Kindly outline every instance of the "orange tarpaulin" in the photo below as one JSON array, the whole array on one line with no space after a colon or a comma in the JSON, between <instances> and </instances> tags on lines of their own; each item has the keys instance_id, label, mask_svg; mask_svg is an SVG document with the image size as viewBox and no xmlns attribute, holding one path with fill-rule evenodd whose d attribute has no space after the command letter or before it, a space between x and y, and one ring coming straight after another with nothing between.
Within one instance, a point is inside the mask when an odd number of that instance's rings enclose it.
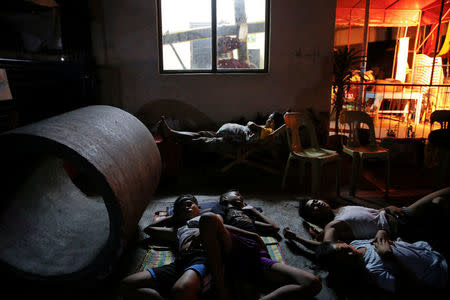
<instances>
[{"instance_id":1,"label":"orange tarpaulin","mask_svg":"<svg viewBox=\"0 0 450 300\"><path fill-rule=\"evenodd\" d=\"M423 8L422 9L422 20L421 25L428 24L436 24L439 22L439 18L441 5L441 1L434 1L433 3ZM444 15L450 8L450 0L446 0L444 5L443 14ZM442 18L442 23L445 22L450 21L450 14L446 14L448 15Z\"/></svg>"},{"instance_id":2,"label":"orange tarpaulin","mask_svg":"<svg viewBox=\"0 0 450 300\"><path fill-rule=\"evenodd\" d=\"M439 17L441 0L371 0L369 15L369 26L394 27L417 26L420 22L422 25L427 24L434 24L439 22ZM350 24L353 26L364 26L365 0L337 0L336 17L336 25L347 26ZM445 1L444 13L450 6L450 1ZM450 19L448 15L443 21Z\"/></svg>"}]
</instances>

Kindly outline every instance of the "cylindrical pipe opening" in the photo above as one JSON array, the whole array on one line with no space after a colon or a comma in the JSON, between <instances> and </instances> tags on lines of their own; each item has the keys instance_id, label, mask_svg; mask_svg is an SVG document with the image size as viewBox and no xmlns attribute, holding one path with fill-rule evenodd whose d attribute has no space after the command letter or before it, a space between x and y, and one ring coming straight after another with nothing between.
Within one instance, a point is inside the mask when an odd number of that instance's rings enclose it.
<instances>
[{"instance_id":1,"label":"cylindrical pipe opening","mask_svg":"<svg viewBox=\"0 0 450 300\"><path fill-rule=\"evenodd\" d=\"M29 279L35 282L52 284L67 283L71 285L82 283L91 284L107 277L115 268L127 242L135 233L140 218L158 184L161 171L161 161L158 148L148 129L137 118L122 110L108 106L89 106L0 134L0 162L4 179L0 181L0 275Z\"/></svg>"},{"instance_id":2,"label":"cylindrical pipe opening","mask_svg":"<svg viewBox=\"0 0 450 300\"><path fill-rule=\"evenodd\" d=\"M107 243L110 232L110 223L107 209L103 198L96 189L92 181L85 173L81 172L68 162L54 156L41 154L26 158L21 157L10 159L8 165L13 166L16 175L4 181L9 185L1 189L8 192L3 196L0 218L0 260L18 270L29 274L41 276L62 276L77 272L89 266L101 252Z\"/></svg>"}]
</instances>

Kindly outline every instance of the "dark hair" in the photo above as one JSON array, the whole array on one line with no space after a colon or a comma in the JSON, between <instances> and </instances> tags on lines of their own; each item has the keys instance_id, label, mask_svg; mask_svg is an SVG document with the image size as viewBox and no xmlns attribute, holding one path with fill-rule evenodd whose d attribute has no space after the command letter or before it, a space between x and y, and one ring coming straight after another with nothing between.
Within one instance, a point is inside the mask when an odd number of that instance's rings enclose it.
<instances>
[{"instance_id":1,"label":"dark hair","mask_svg":"<svg viewBox=\"0 0 450 300\"><path fill-rule=\"evenodd\" d=\"M317 262L322 266L328 268L330 272L349 273L353 273L355 274L361 272L362 269L366 267L359 264L350 264L346 263L344 267L342 260L338 256L338 251L335 246L336 246L337 242L327 241L323 241L315 250L315 254Z\"/></svg>"},{"instance_id":2,"label":"dark hair","mask_svg":"<svg viewBox=\"0 0 450 300\"><path fill-rule=\"evenodd\" d=\"M282 113L276 111L271 114L272 115L273 115L274 124L275 129L279 128L280 127L284 124L284 118Z\"/></svg>"},{"instance_id":3,"label":"dark hair","mask_svg":"<svg viewBox=\"0 0 450 300\"><path fill-rule=\"evenodd\" d=\"M316 248L315 253L316 259L319 265L329 270L329 273L327 277L327 284L331 287L335 289L340 293L345 292L346 295L350 292L354 292L358 293L367 291L368 288L375 287L374 282L372 282L371 277L368 271L365 267L365 265L350 265L348 264L339 266L340 262L337 256L337 252L335 246L336 242L325 241L321 243L321 245Z\"/></svg>"},{"instance_id":4,"label":"dark hair","mask_svg":"<svg viewBox=\"0 0 450 300\"><path fill-rule=\"evenodd\" d=\"M239 190L235 189L231 189L225 192L226 193L221 194L219 200L219 204L224 204L222 203L226 200L224 199L226 194L233 192L239 192Z\"/></svg>"},{"instance_id":5,"label":"dark hair","mask_svg":"<svg viewBox=\"0 0 450 300\"><path fill-rule=\"evenodd\" d=\"M335 256L336 255L335 242L325 241L324 241L316 248L315 253L316 258L319 264L325 267L330 268L332 267L334 262L336 261Z\"/></svg>"},{"instance_id":6,"label":"dark hair","mask_svg":"<svg viewBox=\"0 0 450 300\"><path fill-rule=\"evenodd\" d=\"M303 199L299 200L299 214L303 219L311 221L315 221L311 214L310 215L310 211L306 205L307 203L310 199L306 198L308 199Z\"/></svg>"},{"instance_id":7,"label":"dark hair","mask_svg":"<svg viewBox=\"0 0 450 300\"><path fill-rule=\"evenodd\" d=\"M188 194L182 194L184 195L180 195L175 201L173 205L173 209L174 215L178 215L177 214L180 204L184 203L184 202L189 200L193 202L197 205L198 205L198 202L194 195Z\"/></svg>"},{"instance_id":8,"label":"dark hair","mask_svg":"<svg viewBox=\"0 0 450 300\"><path fill-rule=\"evenodd\" d=\"M305 198L299 200L299 215L305 220L313 223L318 226L323 227L325 226L334 219L334 213L330 210L328 215L323 217L324 218L320 218L312 214L312 210L306 205L308 201L314 199L312 198Z\"/></svg>"}]
</instances>

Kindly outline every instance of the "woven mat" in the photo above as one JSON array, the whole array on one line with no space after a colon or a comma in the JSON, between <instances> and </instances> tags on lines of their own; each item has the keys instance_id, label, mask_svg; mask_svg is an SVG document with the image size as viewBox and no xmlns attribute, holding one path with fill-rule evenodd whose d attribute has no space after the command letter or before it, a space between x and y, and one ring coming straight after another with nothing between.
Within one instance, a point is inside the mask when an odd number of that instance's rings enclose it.
<instances>
[{"instance_id":1,"label":"woven mat","mask_svg":"<svg viewBox=\"0 0 450 300\"><path fill-rule=\"evenodd\" d=\"M263 236L262 238L266 245L267 249L268 252L272 260L285 264L286 264L286 261L284 255L278 242L275 238L268 236Z\"/></svg>"},{"instance_id":2,"label":"woven mat","mask_svg":"<svg viewBox=\"0 0 450 300\"><path fill-rule=\"evenodd\" d=\"M146 269L158 267L164 265L169 264L175 260L174 252L170 248L162 246L152 245L147 251L140 265L139 271L147 270ZM278 262L286 264L285 258L278 242L274 237L268 236L263 236L262 238L265 243L267 247L267 250L271 258L272 259ZM154 222L158 220L167 216L167 211L159 211L155 213L153 221Z\"/></svg>"}]
</instances>

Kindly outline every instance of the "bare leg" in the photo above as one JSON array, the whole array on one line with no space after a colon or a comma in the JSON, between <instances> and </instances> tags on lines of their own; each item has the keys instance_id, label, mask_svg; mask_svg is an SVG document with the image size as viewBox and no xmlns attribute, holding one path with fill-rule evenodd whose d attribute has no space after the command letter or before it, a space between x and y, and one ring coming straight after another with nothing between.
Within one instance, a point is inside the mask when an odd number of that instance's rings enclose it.
<instances>
[{"instance_id":1,"label":"bare leg","mask_svg":"<svg viewBox=\"0 0 450 300\"><path fill-rule=\"evenodd\" d=\"M450 217L450 197L447 197L445 198L441 196L437 196L439 197L435 197L432 202L436 204L439 208L440 210L446 218Z\"/></svg>"},{"instance_id":2,"label":"bare leg","mask_svg":"<svg viewBox=\"0 0 450 300\"><path fill-rule=\"evenodd\" d=\"M170 139L185 139L190 140L201 137L200 133L195 132L183 131L177 131L170 128L167 123L164 116L162 116L161 119L160 125L158 128L159 133L165 138Z\"/></svg>"},{"instance_id":3,"label":"bare leg","mask_svg":"<svg viewBox=\"0 0 450 300\"><path fill-rule=\"evenodd\" d=\"M200 235L203 245L207 252L209 265L212 277L213 277L218 294L218 299L232 299L230 292L226 285L225 281L224 258L226 256L230 253L232 246L232 240L231 235L217 215L210 213L203 214L200 219Z\"/></svg>"},{"instance_id":4,"label":"bare leg","mask_svg":"<svg viewBox=\"0 0 450 300\"><path fill-rule=\"evenodd\" d=\"M412 216L421 216L427 207L428 206L432 203L437 204L441 206L445 209L446 206L447 210L445 213L448 215L448 200L450 196L450 187L449 187L442 189L425 196L418 200L414 203L409 206L408 207L409 210ZM447 196L447 199L443 198L443 196Z\"/></svg>"},{"instance_id":5,"label":"bare leg","mask_svg":"<svg viewBox=\"0 0 450 300\"><path fill-rule=\"evenodd\" d=\"M201 289L201 283L202 285L201 279L195 271L190 269L190 270L185 271L181 277L177 281L172 288L171 292L173 300L196 300Z\"/></svg>"},{"instance_id":6,"label":"bare leg","mask_svg":"<svg viewBox=\"0 0 450 300\"><path fill-rule=\"evenodd\" d=\"M304 299L304 297L312 297L316 295L321 291L322 285L320 279L314 275L303 270L281 263L275 263L268 270L264 271L264 285L268 282L280 287L269 293L259 300L286 299Z\"/></svg>"},{"instance_id":7,"label":"bare leg","mask_svg":"<svg viewBox=\"0 0 450 300\"><path fill-rule=\"evenodd\" d=\"M122 280L120 284L119 291L120 295L134 299L146 299L165 300L155 289L155 283L154 279L151 274L147 271L142 271L137 273L129 275Z\"/></svg>"}]
</instances>

